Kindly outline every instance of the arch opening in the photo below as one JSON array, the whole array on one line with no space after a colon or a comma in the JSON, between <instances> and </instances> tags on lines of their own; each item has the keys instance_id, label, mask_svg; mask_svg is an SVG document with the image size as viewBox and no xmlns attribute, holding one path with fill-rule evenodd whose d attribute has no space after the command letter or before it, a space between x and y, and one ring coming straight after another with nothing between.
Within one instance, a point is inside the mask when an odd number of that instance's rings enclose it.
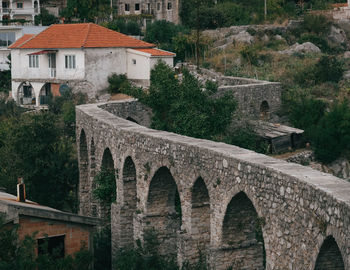
<instances>
[{"instance_id":1,"label":"arch opening","mask_svg":"<svg viewBox=\"0 0 350 270\"><path fill-rule=\"evenodd\" d=\"M345 270L344 262L341 253L337 244L334 238L330 234L324 241L321 247L316 261L315 270Z\"/></svg>"},{"instance_id":2,"label":"arch opening","mask_svg":"<svg viewBox=\"0 0 350 270\"><path fill-rule=\"evenodd\" d=\"M191 216L191 226L192 246L192 250L191 254L193 254L189 259L193 264L200 259L202 259L201 256L206 256L207 252L207 248L209 248L210 240L210 200L207 188L203 179L199 177L194 184L192 190L192 196L191 203L192 207Z\"/></svg>"},{"instance_id":3,"label":"arch opening","mask_svg":"<svg viewBox=\"0 0 350 270\"><path fill-rule=\"evenodd\" d=\"M39 97L40 105L48 105L52 98L51 83L45 83L41 89L39 95Z\"/></svg>"},{"instance_id":4,"label":"arch opening","mask_svg":"<svg viewBox=\"0 0 350 270\"><path fill-rule=\"evenodd\" d=\"M222 240L224 256L224 263L226 268L229 267L236 269L240 267L246 269L265 269L265 255L264 244L261 226L262 222L259 218L254 206L251 201L244 192L240 192L233 197L227 207L222 228Z\"/></svg>"},{"instance_id":5,"label":"arch opening","mask_svg":"<svg viewBox=\"0 0 350 270\"><path fill-rule=\"evenodd\" d=\"M260 106L260 119L263 120L269 120L270 118L270 108L268 103L265 99L264 102L263 100Z\"/></svg>"},{"instance_id":6,"label":"arch opening","mask_svg":"<svg viewBox=\"0 0 350 270\"><path fill-rule=\"evenodd\" d=\"M175 258L177 254L177 231L180 230L181 222L181 204L177 187L174 179L167 167L161 167L154 175L150 183L147 202L147 213L144 230L144 234L151 232L154 233L154 237L157 237L159 254L163 255L167 255Z\"/></svg>"},{"instance_id":7,"label":"arch opening","mask_svg":"<svg viewBox=\"0 0 350 270\"><path fill-rule=\"evenodd\" d=\"M80 134L79 147L79 173L80 205L80 212L83 214L87 214L87 211L89 203L89 197L88 176L88 150L86 136L84 129L82 129Z\"/></svg>"},{"instance_id":8,"label":"arch opening","mask_svg":"<svg viewBox=\"0 0 350 270\"><path fill-rule=\"evenodd\" d=\"M36 99L34 89L30 83L28 82L22 82L18 88L17 99L19 104L22 105L35 105L36 103Z\"/></svg>"},{"instance_id":9,"label":"arch opening","mask_svg":"<svg viewBox=\"0 0 350 270\"><path fill-rule=\"evenodd\" d=\"M139 123L134 119L130 117L127 117L126 120L133 122L137 124Z\"/></svg>"},{"instance_id":10,"label":"arch opening","mask_svg":"<svg viewBox=\"0 0 350 270\"><path fill-rule=\"evenodd\" d=\"M123 232L122 230L120 241L122 246L133 245L134 223L134 213L136 212L137 202L136 176L136 170L135 165L131 157L127 157L124 164L123 169L123 197L124 199L123 210L121 213L121 217Z\"/></svg>"},{"instance_id":11,"label":"arch opening","mask_svg":"<svg viewBox=\"0 0 350 270\"><path fill-rule=\"evenodd\" d=\"M110 219L111 205L116 199L116 183L115 174L114 161L110 149L106 148L103 153L100 171L95 175L94 180L94 191L93 189L94 197L99 201L99 217L105 220L106 224L110 226Z\"/></svg>"},{"instance_id":12,"label":"arch opening","mask_svg":"<svg viewBox=\"0 0 350 270\"><path fill-rule=\"evenodd\" d=\"M96 151L95 146L94 140L92 137L90 147L90 185L93 191L96 187L96 185L94 181L96 167L95 152ZM92 198L91 203L91 214L93 217L97 217L98 215L98 210L97 212L98 205L96 201L96 199Z\"/></svg>"}]
</instances>

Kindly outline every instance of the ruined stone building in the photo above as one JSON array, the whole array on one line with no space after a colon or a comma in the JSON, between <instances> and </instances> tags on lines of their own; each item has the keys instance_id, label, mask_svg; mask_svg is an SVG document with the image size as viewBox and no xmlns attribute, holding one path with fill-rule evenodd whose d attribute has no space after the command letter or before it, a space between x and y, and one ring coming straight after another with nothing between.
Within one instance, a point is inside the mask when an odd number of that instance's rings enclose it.
<instances>
[{"instance_id":1,"label":"ruined stone building","mask_svg":"<svg viewBox=\"0 0 350 270\"><path fill-rule=\"evenodd\" d=\"M180 22L179 16L180 4L180 0L117 0L116 2L118 9L118 15L139 15L144 14L151 15L150 20L154 19L155 20L164 20L172 22L176 24Z\"/></svg>"}]
</instances>

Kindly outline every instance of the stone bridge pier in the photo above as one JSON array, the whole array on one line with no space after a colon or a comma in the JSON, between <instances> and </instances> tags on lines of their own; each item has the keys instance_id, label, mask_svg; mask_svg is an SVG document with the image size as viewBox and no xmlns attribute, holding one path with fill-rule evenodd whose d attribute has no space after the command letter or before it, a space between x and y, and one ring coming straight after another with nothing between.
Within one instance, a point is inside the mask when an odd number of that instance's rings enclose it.
<instances>
[{"instance_id":1,"label":"stone bridge pier","mask_svg":"<svg viewBox=\"0 0 350 270\"><path fill-rule=\"evenodd\" d=\"M80 172L79 192L81 213L93 216L111 216L112 244L113 252L122 247L133 247L138 239L145 245L149 244L149 239L156 240L159 253L176 258L180 264L186 262L193 264L201 260L205 261L210 269L221 270L230 269L305 270L350 270L350 183L300 165L289 163L227 144L192 138L166 132L153 130L139 124L150 124L141 106L130 101L120 102L77 106L77 138ZM115 172L117 199L106 210L91 196L96 185L92 179L103 167L112 168Z\"/></svg>"}]
</instances>

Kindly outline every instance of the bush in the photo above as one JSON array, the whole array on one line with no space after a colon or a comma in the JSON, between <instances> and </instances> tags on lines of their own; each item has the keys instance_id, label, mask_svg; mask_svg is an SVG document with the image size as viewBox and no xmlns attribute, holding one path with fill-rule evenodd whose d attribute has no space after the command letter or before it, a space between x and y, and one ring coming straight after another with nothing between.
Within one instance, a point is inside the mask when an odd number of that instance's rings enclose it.
<instances>
[{"instance_id":1,"label":"bush","mask_svg":"<svg viewBox=\"0 0 350 270\"><path fill-rule=\"evenodd\" d=\"M108 77L108 81L109 85L107 89L107 91L111 94L121 93L121 89L131 86L125 74L115 74L115 73Z\"/></svg>"},{"instance_id":2,"label":"bush","mask_svg":"<svg viewBox=\"0 0 350 270\"><path fill-rule=\"evenodd\" d=\"M346 102L342 102L344 103L334 105L330 111L331 112L326 113L322 119L320 119L319 123L314 129L311 135L312 143L315 154L316 159L317 159L324 163L329 163L333 161L342 155L342 154L350 151L350 110L349 106Z\"/></svg>"},{"instance_id":3,"label":"bush","mask_svg":"<svg viewBox=\"0 0 350 270\"><path fill-rule=\"evenodd\" d=\"M315 69L315 80L317 83L328 82L333 82L338 83L342 77L345 70L342 62L338 61L336 57L332 56L322 56L318 63L316 64Z\"/></svg>"},{"instance_id":4,"label":"bush","mask_svg":"<svg viewBox=\"0 0 350 270\"><path fill-rule=\"evenodd\" d=\"M252 65L257 65L258 63L259 57L258 50L256 46L246 46L238 53L240 53L242 60L246 61L247 62Z\"/></svg>"},{"instance_id":5,"label":"bush","mask_svg":"<svg viewBox=\"0 0 350 270\"><path fill-rule=\"evenodd\" d=\"M0 92L8 93L11 89L11 70L3 70L5 71L0 71Z\"/></svg>"},{"instance_id":6,"label":"bush","mask_svg":"<svg viewBox=\"0 0 350 270\"><path fill-rule=\"evenodd\" d=\"M103 203L104 204L108 206L111 205L112 202L116 201L116 187L115 176L115 172L110 170L106 169L103 168L101 171L96 174L94 178L94 182L96 183L96 187L93 191L93 196Z\"/></svg>"},{"instance_id":7,"label":"bush","mask_svg":"<svg viewBox=\"0 0 350 270\"><path fill-rule=\"evenodd\" d=\"M41 24L44 26L48 26L52 24L55 24L59 22L58 18L48 12L45 8L41 8L41 12L40 15L36 15L34 19L35 25L37 25Z\"/></svg>"},{"instance_id":8,"label":"bush","mask_svg":"<svg viewBox=\"0 0 350 270\"><path fill-rule=\"evenodd\" d=\"M327 82L331 82L338 83L342 77L345 69L343 63L337 60L337 58L333 56L322 56L320 60L316 64L312 64L305 66L301 69L296 71L293 76L294 76L294 81L301 86L311 86L322 83Z\"/></svg>"},{"instance_id":9,"label":"bush","mask_svg":"<svg viewBox=\"0 0 350 270\"><path fill-rule=\"evenodd\" d=\"M305 98L305 97L300 100L295 100L290 104L291 108L291 113L290 111L289 119L293 126L306 130L309 129L313 129L318 123L325 113L326 107L326 103L322 101L311 98Z\"/></svg>"},{"instance_id":10,"label":"bush","mask_svg":"<svg viewBox=\"0 0 350 270\"><path fill-rule=\"evenodd\" d=\"M323 15L319 15L309 14L304 16L304 19L300 27L302 32L306 32L313 33L317 35L322 36L326 35L329 31L332 24L330 20L325 16Z\"/></svg>"}]
</instances>

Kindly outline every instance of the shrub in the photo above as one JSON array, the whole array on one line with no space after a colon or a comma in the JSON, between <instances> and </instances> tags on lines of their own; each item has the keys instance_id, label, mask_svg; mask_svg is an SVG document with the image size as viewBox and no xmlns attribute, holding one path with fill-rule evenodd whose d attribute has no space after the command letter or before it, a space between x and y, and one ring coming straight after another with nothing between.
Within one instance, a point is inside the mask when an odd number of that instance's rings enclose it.
<instances>
[{"instance_id":1,"label":"shrub","mask_svg":"<svg viewBox=\"0 0 350 270\"><path fill-rule=\"evenodd\" d=\"M130 84L125 74L115 74L115 73L108 77L108 81L109 85L107 89L107 91L111 94L113 94L120 93L122 88L129 87Z\"/></svg>"},{"instance_id":2,"label":"shrub","mask_svg":"<svg viewBox=\"0 0 350 270\"><path fill-rule=\"evenodd\" d=\"M313 147L315 153L315 157L322 162L329 163L333 161L339 157L344 153L350 151L350 109L348 104L344 101L343 103L334 105L329 112L324 115L320 120L318 125L316 126L311 134L311 138Z\"/></svg>"},{"instance_id":3,"label":"shrub","mask_svg":"<svg viewBox=\"0 0 350 270\"><path fill-rule=\"evenodd\" d=\"M326 108L326 103L320 100L317 100L312 98L308 98L304 97L299 100L295 100L290 104L291 108L289 119L293 126L303 129L312 129L316 125L317 125L321 118L324 116Z\"/></svg>"},{"instance_id":4,"label":"shrub","mask_svg":"<svg viewBox=\"0 0 350 270\"><path fill-rule=\"evenodd\" d=\"M337 58L333 56L322 56L318 63L316 64L315 69L315 80L317 83L328 82L333 82L338 83L342 77L343 76L344 68L343 63L337 60Z\"/></svg>"},{"instance_id":5,"label":"shrub","mask_svg":"<svg viewBox=\"0 0 350 270\"><path fill-rule=\"evenodd\" d=\"M115 176L115 172L110 170L106 169L103 168L101 171L96 174L94 178L94 182L96 183L96 187L93 191L93 196L101 201L104 205L109 205L116 200L116 187Z\"/></svg>"},{"instance_id":6,"label":"shrub","mask_svg":"<svg viewBox=\"0 0 350 270\"><path fill-rule=\"evenodd\" d=\"M322 15L321 15L308 14L304 16L304 19L300 26L302 32L306 32L313 33L317 35L324 35L328 34L329 31L332 24L331 22L326 16Z\"/></svg>"},{"instance_id":7,"label":"shrub","mask_svg":"<svg viewBox=\"0 0 350 270\"><path fill-rule=\"evenodd\" d=\"M59 19L53 15L48 12L45 8L41 8L41 12L40 14L35 16L34 21L36 26L37 25L41 24L44 26L48 26L52 24L55 24L59 22Z\"/></svg>"},{"instance_id":8,"label":"shrub","mask_svg":"<svg viewBox=\"0 0 350 270\"><path fill-rule=\"evenodd\" d=\"M255 46L246 46L239 52L240 54L242 59L252 65L257 65L258 63L259 56L257 47Z\"/></svg>"}]
</instances>

